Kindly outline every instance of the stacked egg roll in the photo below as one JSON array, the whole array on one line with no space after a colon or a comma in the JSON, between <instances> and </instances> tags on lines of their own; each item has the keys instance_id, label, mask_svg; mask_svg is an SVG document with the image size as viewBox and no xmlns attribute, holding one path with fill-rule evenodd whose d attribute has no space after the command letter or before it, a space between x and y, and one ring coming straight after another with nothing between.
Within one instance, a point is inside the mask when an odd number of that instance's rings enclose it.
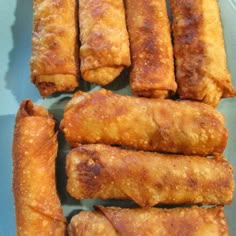
<instances>
[{"instance_id":1,"label":"stacked egg roll","mask_svg":"<svg viewBox=\"0 0 236 236\"><path fill-rule=\"evenodd\" d=\"M77 7L76 0L61 0L57 1L47 0L33 0L34 17L33 22L32 46L31 69L31 77L32 81L37 87L42 96L46 96L59 91L73 91L78 85L78 64L77 19Z\"/></svg>"},{"instance_id":2,"label":"stacked egg roll","mask_svg":"<svg viewBox=\"0 0 236 236\"><path fill-rule=\"evenodd\" d=\"M107 208L100 206L96 207L97 211L90 212L86 211L81 212L73 217L69 226L69 236L91 236L95 235L100 236L106 236L129 235L129 236L144 235L167 236L172 235L176 236L181 235L186 235L207 236L211 235L218 236L225 236L229 235L223 208L220 207L205 209L197 207L185 208L163 209L152 208L144 209L123 209L116 207L111 207Z\"/></svg>"},{"instance_id":3,"label":"stacked egg roll","mask_svg":"<svg viewBox=\"0 0 236 236\"><path fill-rule=\"evenodd\" d=\"M61 127L69 144L74 147L81 143L93 143L116 144L138 149L174 153L180 153L188 155L200 155L204 156L222 154L226 145L228 134L223 115L212 107L208 105L197 102L185 101L174 101L170 100L141 98L119 95L103 89L89 93L81 92L75 93L73 97L66 106L63 119L61 123Z\"/></svg>"},{"instance_id":4,"label":"stacked egg roll","mask_svg":"<svg viewBox=\"0 0 236 236\"><path fill-rule=\"evenodd\" d=\"M217 0L171 0L171 8L173 16L173 24L174 46L176 65L176 75L178 86L178 92L181 98L201 101L209 104L215 106L218 104L221 97L230 97L236 95L232 85L230 75L227 69L226 60L226 56L219 10Z\"/></svg>"},{"instance_id":5,"label":"stacked egg roll","mask_svg":"<svg viewBox=\"0 0 236 236\"><path fill-rule=\"evenodd\" d=\"M149 207L160 203L165 204L179 204L186 203L197 204L220 205L232 203L234 184L232 166L222 157L212 158L208 158L196 156L188 156L168 154L161 154L153 152L148 152L128 150L108 146L106 145L92 144L90 145L83 145L73 150L68 154L66 167L68 179L67 184L67 191L76 199L94 198L109 199L130 199L134 201L139 205L143 207Z\"/></svg>"},{"instance_id":6,"label":"stacked egg roll","mask_svg":"<svg viewBox=\"0 0 236 236\"><path fill-rule=\"evenodd\" d=\"M170 27L167 13L166 0L161 0L157 1L153 0L141 0L137 1L133 0L125 0L128 31L130 39L131 54L132 62L130 77L130 83L133 94L150 97L157 97L162 98L167 97L171 94L175 93L177 87L175 80L174 73L173 52L170 33Z\"/></svg>"},{"instance_id":7,"label":"stacked egg roll","mask_svg":"<svg viewBox=\"0 0 236 236\"><path fill-rule=\"evenodd\" d=\"M55 160L57 152L58 143L57 142L57 136L54 130L55 126L55 122L44 107L33 104L30 100L26 100L21 103L21 105L16 117L16 122L14 131L13 150L13 190L15 202L16 222L17 236L36 235L51 235L60 236L64 235L66 226L60 202L57 195L55 179Z\"/></svg>"},{"instance_id":8,"label":"stacked egg roll","mask_svg":"<svg viewBox=\"0 0 236 236\"><path fill-rule=\"evenodd\" d=\"M81 45L80 49L81 71L84 80L101 85L105 85L113 81L121 72L124 68L130 65L130 56L128 35L126 27L123 0L112 1L114 0L79 0L79 15L80 35Z\"/></svg>"}]
</instances>

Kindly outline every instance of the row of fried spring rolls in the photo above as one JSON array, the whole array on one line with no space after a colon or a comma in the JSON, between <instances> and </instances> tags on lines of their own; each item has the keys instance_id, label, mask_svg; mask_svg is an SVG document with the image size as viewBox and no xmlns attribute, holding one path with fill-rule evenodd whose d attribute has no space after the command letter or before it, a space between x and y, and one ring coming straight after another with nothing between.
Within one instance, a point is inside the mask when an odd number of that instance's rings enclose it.
<instances>
[{"instance_id":1,"label":"row of fried spring rolls","mask_svg":"<svg viewBox=\"0 0 236 236\"><path fill-rule=\"evenodd\" d=\"M39 1L34 0L34 23L32 43L31 74L32 80L39 89L41 95L46 96L57 91L72 90L78 85L77 79L78 75L77 35L76 4L74 0L67 1L62 1L55 3L50 0ZM167 97L170 93L175 92L176 86L174 75L173 54L170 35L169 24L165 0L158 2L152 1L146 2L140 0L138 6L134 0L126 1L127 19L131 44L132 57L133 65L131 73L131 86L134 93L140 95L151 97ZM96 84L105 85L113 81L121 72L126 67L131 66L128 33L126 27L124 6L122 0L116 1L111 1L81 0L79 3L79 23L81 47L80 46L81 74L85 80Z\"/></svg>"},{"instance_id":2,"label":"row of fried spring rolls","mask_svg":"<svg viewBox=\"0 0 236 236\"><path fill-rule=\"evenodd\" d=\"M134 94L150 97L166 97L177 90L174 75L173 55L166 4L165 0L157 1L142 1L126 0L125 2L128 33L126 27L124 6L122 0L112 1L80 0L79 5L79 20L81 45L80 50L81 72L84 79L101 85L106 85L115 79L125 67L130 66L130 58L128 34L130 41L132 64L130 76L130 84ZM219 10L216 0L201 0L181 1L171 0L171 6L173 21L174 47L176 63L176 75L178 86L178 92L181 98L201 101L216 106L221 97L236 96L226 64L226 56ZM40 90L41 95L46 96L57 91L72 90L78 85L77 24L77 12L75 0L53 2L49 0L34 0L34 24L32 42L31 75L32 80Z\"/></svg>"},{"instance_id":3,"label":"row of fried spring rolls","mask_svg":"<svg viewBox=\"0 0 236 236\"><path fill-rule=\"evenodd\" d=\"M79 199L90 197L132 199L141 206L152 206L158 203L174 204L185 203L228 204L232 199L233 186L232 167L221 157L209 159L198 157L181 156L124 150L104 145L85 145L71 151L67 158L67 167L68 181L67 190L73 196ZM27 99L21 105L17 114L14 134L13 151L13 189L15 201L17 231L17 235L64 235L65 229L65 223L59 199L56 192L55 173L55 161L57 150L57 143L55 129L55 122L46 110L40 106L34 105ZM168 214L164 210L152 209L168 220L167 216L174 217L178 215L182 218L185 214L185 210L172 209ZM149 214L149 210L134 210L137 220L142 218L142 214ZM191 213L204 211L207 218L211 210L192 208L186 211ZM124 222L133 210L124 210L127 214L121 217ZM151 221L147 227L151 229L159 222ZM226 225L222 212L219 216L225 229ZM173 221L178 227L182 226L177 218ZM89 220L93 219L94 213L88 213ZM211 227L206 223L204 227L208 231ZM87 229L82 235L86 235L91 231ZM74 223L72 219L71 228L75 227ZM135 230L132 226L126 230ZM94 230L99 230L95 226ZM107 234L110 230L106 229Z\"/></svg>"},{"instance_id":4,"label":"row of fried spring rolls","mask_svg":"<svg viewBox=\"0 0 236 236\"><path fill-rule=\"evenodd\" d=\"M178 86L178 93L182 99L188 99L200 101L214 106L218 105L219 101L221 97L234 97L236 94L231 81L230 74L227 69L226 56L220 14L217 0L170 0L173 19L174 55L176 62L176 78ZM166 9L166 1L163 0L159 1L150 0L146 1L125 0L126 5L127 21L128 29L131 45L132 66L130 76L130 84L133 92L136 94L149 97L167 97L169 93L174 93L176 89L174 74L172 47L169 28L169 22Z\"/></svg>"},{"instance_id":5,"label":"row of fried spring rolls","mask_svg":"<svg viewBox=\"0 0 236 236\"><path fill-rule=\"evenodd\" d=\"M59 91L73 91L78 85L78 57L78 34L77 17L79 17L81 48L80 46L81 74L85 80L102 85L106 85L116 78L124 68L130 65L130 55L128 35L126 27L123 0L114 1L102 0L103 1L89 0L83 0L79 1L79 13L78 15L77 5L75 0L61 0L57 1L47 0L34 0L34 13L32 42L31 75L32 81L38 88L42 96L46 96Z\"/></svg>"},{"instance_id":6,"label":"row of fried spring rolls","mask_svg":"<svg viewBox=\"0 0 236 236\"><path fill-rule=\"evenodd\" d=\"M106 208L101 206L97 206L95 211L92 212L84 211L73 217L69 226L69 236L116 236L120 235L125 236L143 236L147 235L164 236L177 236L181 235L190 236L225 236L229 235L228 229L223 209L220 207L205 209L197 207L186 208L164 209L151 208L145 209L124 209L113 207Z\"/></svg>"}]
</instances>

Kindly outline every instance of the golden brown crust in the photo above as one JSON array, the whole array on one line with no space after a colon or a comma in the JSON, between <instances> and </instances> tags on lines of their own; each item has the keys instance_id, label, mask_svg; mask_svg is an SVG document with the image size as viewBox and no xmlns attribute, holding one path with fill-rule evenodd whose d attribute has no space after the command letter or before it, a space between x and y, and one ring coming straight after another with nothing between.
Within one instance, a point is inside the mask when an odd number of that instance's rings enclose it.
<instances>
[{"instance_id":1,"label":"golden brown crust","mask_svg":"<svg viewBox=\"0 0 236 236\"><path fill-rule=\"evenodd\" d=\"M142 207L149 207L160 203L167 204L180 204L185 203L198 204L219 205L228 204L232 202L234 186L232 166L223 158L209 158L194 156L186 156L165 154L160 154L152 152L134 151L121 149L104 145L83 145L71 151L67 157L67 167L66 165L68 179L67 184L67 191L74 197L78 199L91 198L114 199L130 199L134 201Z\"/></svg>"},{"instance_id":2,"label":"golden brown crust","mask_svg":"<svg viewBox=\"0 0 236 236\"><path fill-rule=\"evenodd\" d=\"M132 62L132 68L130 74L130 83L133 93L143 96L152 97L166 97L175 92L177 87L174 76L173 53L170 34L170 29L165 0L158 1L150 0L141 0L137 1L133 0L125 0L128 30L130 39Z\"/></svg>"},{"instance_id":3,"label":"golden brown crust","mask_svg":"<svg viewBox=\"0 0 236 236\"><path fill-rule=\"evenodd\" d=\"M227 69L226 60L226 56L219 10L216 0L171 0L171 7L173 15L174 50L175 51L176 67L176 74L178 86L178 91L181 98L186 99L198 100L215 106L218 104L221 97L226 97L235 96L236 94L231 82L230 75Z\"/></svg>"},{"instance_id":4,"label":"golden brown crust","mask_svg":"<svg viewBox=\"0 0 236 236\"><path fill-rule=\"evenodd\" d=\"M79 0L79 14L80 34L81 46L80 50L81 68L82 77L87 81L102 85L106 85L115 79L125 67L130 66L130 57L128 35L125 22L125 17L124 8L122 0L113 1L111 0Z\"/></svg>"},{"instance_id":5,"label":"golden brown crust","mask_svg":"<svg viewBox=\"0 0 236 236\"><path fill-rule=\"evenodd\" d=\"M106 235L113 236L118 236L117 232L116 231L112 225L107 219L106 217L99 212L95 212L83 211L73 217L68 227L69 236L98 236L102 236Z\"/></svg>"},{"instance_id":6,"label":"golden brown crust","mask_svg":"<svg viewBox=\"0 0 236 236\"><path fill-rule=\"evenodd\" d=\"M222 207L210 208L206 209L198 207L165 209L152 208L134 209L124 209L116 207L105 208L105 207L98 206L97 208L98 212L82 212L72 218L72 222L70 225L74 228L74 232L71 232L70 236L88 236L93 234L85 234L88 232L94 233L93 235L97 235L96 233L100 233L102 228L109 224L109 226L106 231L103 231L103 236L118 235L125 235L134 236L139 235L144 236L144 235L167 236L171 235L178 236L176 235L191 236L207 236L211 235L218 236L225 236L229 235L228 229L223 209ZM85 232L84 228L88 225L91 227ZM114 228L112 229L110 225Z\"/></svg>"},{"instance_id":7,"label":"golden brown crust","mask_svg":"<svg viewBox=\"0 0 236 236\"><path fill-rule=\"evenodd\" d=\"M57 138L54 129L55 123L48 113L43 107L34 105L30 100L26 100L21 103L20 109L17 114L14 133L13 150L13 190L15 202L16 219L17 231L17 235L21 236L42 235L58 235L56 236L64 235L65 229L65 221L59 199L56 192L55 173L55 160L57 152Z\"/></svg>"},{"instance_id":8,"label":"golden brown crust","mask_svg":"<svg viewBox=\"0 0 236 236\"><path fill-rule=\"evenodd\" d=\"M118 95L106 90L101 90L90 93L79 92L75 94L65 109L64 117L61 123L61 128L64 132L67 140L73 148L81 143L93 143L116 144L144 150L151 150L174 153L183 153L187 155L203 155L220 154L223 152L226 145L228 134L223 115L208 105L197 102L164 100L140 98Z\"/></svg>"},{"instance_id":9,"label":"golden brown crust","mask_svg":"<svg viewBox=\"0 0 236 236\"><path fill-rule=\"evenodd\" d=\"M41 95L46 96L58 91L71 91L78 86L78 82L77 78L78 74L78 57L77 34L77 27L76 0L34 0L34 18L33 25L32 44L31 71L32 82L37 86Z\"/></svg>"}]
</instances>

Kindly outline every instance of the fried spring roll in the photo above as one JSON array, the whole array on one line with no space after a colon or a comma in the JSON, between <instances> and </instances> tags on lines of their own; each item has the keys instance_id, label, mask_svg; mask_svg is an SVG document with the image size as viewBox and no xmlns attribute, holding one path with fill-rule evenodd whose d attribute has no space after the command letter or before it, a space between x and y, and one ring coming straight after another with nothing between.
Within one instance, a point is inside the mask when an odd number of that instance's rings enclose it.
<instances>
[{"instance_id":1,"label":"fried spring roll","mask_svg":"<svg viewBox=\"0 0 236 236\"><path fill-rule=\"evenodd\" d=\"M141 0L137 1L133 0L126 0L126 9L128 30L130 39L132 63L132 68L130 74L130 83L133 93L138 95L150 97L167 97L176 91L176 84L174 75L173 52L170 34L170 27L167 13L166 2L165 0L153 1L155 0Z\"/></svg>"},{"instance_id":2,"label":"fried spring roll","mask_svg":"<svg viewBox=\"0 0 236 236\"><path fill-rule=\"evenodd\" d=\"M130 56L128 36L125 20L123 1L121 0L112 1L114 0L79 0L79 14L80 34L81 46L80 50L81 68L81 72L84 80L101 85L105 85L113 81L121 72L124 68L130 65Z\"/></svg>"},{"instance_id":3,"label":"fried spring roll","mask_svg":"<svg viewBox=\"0 0 236 236\"><path fill-rule=\"evenodd\" d=\"M164 100L140 98L119 95L103 89L91 93L77 92L65 108L64 117L61 123L61 128L64 132L67 140L73 148L81 143L94 143L117 144L143 150L149 150L173 153L183 153L187 155L203 155L220 154L223 152L226 145L228 134L223 115L210 106L197 102Z\"/></svg>"},{"instance_id":4,"label":"fried spring roll","mask_svg":"<svg viewBox=\"0 0 236 236\"><path fill-rule=\"evenodd\" d=\"M16 222L17 236L45 235L55 235L57 236L64 235L65 231L65 221L59 199L56 192L55 173L55 160L57 152L57 138L54 130L55 122L43 107L35 105L29 100L25 100L21 104L20 108L17 114L14 133L13 150L13 190L15 202Z\"/></svg>"},{"instance_id":5,"label":"fried spring roll","mask_svg":"<svg viewBox=\"0 0 236 236\"><path fill-rule=\"evenodd\" d=\"M236 95L232 85L230 75L227 69L226 60L226 56L219 10L216 0L171 0L171 6L173 17L174 49L175 53L178 89L181 98L201 101L215 106L218 104L221 97L230 97Z\"/></svg>"},{"instance_id":6,"label":"fried spring roll","mask_svg":"<svg viewBox=\"0 0 236 236\"><path fill-rule=\"evenodd\" d=\"M109 146L96 144L91 144L78 147L70 152L67 157L67 163L66 167L68 179L67 184L67 191L76 199L94 198L109 199L130 199L134 201L139 205L143 207L149 207L160 203L165 204L179 204L186 203L197 204L220 205L231 203L233 197L234 183L232 166L223 158L208 158L196 156L187 156L164 154L149 152L126 150Z\"/></svg>"},{"instance_id":7,"label":"fried spring roll","mask_svg":"<svg viewBox=\"0 0 236 236\"><path fill-rule=\"evenodd\" d=\"M33 0L34 18L33 23L32 46L31 69L31 77L32 81L37 87L42 96L47 96L55 92L62 91L73 91L78 85L78 60L77 24L77 16L76 12L77 5L75 0L59 0L55 1L51 0Z\"/></svg>"},{"instance_id":8,"label":"fried spring roll","mask_svg":"<svg viewBox=\"0 0 236 236\"><path fill-rule=\"evenodd\" d=\"M210 208L206 209L198 207L184 208L162 209L155 208L141 209L124 209L116 207L111 207L107 208L98 206L96 211L91 212L87 211L81 212L73 217L69 225L69 236L91 236L95 235L102 236L124 235L135 236L153 235L158 236L167 236L171 235L176 236L180 235L193 236L207 236L211 235L218 236L225 236L229 235L228 228L223 208L221 207Z\"/></svg>"}]
</instances>

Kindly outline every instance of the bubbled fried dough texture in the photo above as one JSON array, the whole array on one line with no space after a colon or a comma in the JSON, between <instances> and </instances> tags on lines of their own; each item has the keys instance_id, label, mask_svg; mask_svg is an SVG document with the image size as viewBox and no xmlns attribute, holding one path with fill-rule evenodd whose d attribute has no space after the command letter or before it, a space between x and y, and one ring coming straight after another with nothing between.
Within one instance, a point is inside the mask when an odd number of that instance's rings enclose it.
<instances>
[{"instance_id":1,"label":"bubbled fried dough texture","mask_svg":"<svg viewBox=\"0 0 236 236\"><path fill-rule=\"evenodd\" d=\"M72 218L70 223L68 227L69 236L105 236L107 235L112 236L116 236L120 235L118 234L113 226L105 216L99 212L93 212L83 211L76 215Z\"/></svg>"},{"instance_id":2,"label":"bubbled fried dough texture","mask_svg":"<svg viewBox=\"0 0 236 236\"><path fill-rule=\"evenodd\" d=\"M185 203L198 204L219 205L228 204L232 201L234 185L232 167L227 161L222 158L209 158L193 156L168 155L149 152L126 150L108 146L95 144L96 145L83 145L73 150L68 154L66 167L68 179L67 184L67 191L74 197L80 200L86 198L117 199L130 199L134 201L139 205L143 207L149 207L160 203L167 204L180 204Z\"/></svg>"},{"instance_id":3,"label":"bubbled fried dough texture","mask_svg":"<svg viewBox=\"0 0 236 236\"><path fill-rule=\"evenodd\" d=\"M14 132L13 149L13 190L15 202L16 222L17 236L30 236L34 235L53 236L62 236L65 232L65 221L59 199L56 192L55 173L55 160L57 152L57 138L54 129L55 123L48 113L43 107L35 105L29 100L25 100L21 104L20 108L17 114Z\"/></svg>"},{"instance_id":4,"label":"bubbled fried dough texture","mask_svg":"<svg viewBox=\"0 0 236 236\"><path fill-rule=\"evenodd\" d=\"M138 95L150 97L166 97L175 92L177 88L174 75L173 51L170 34L170 28L165 0L161 0L157 1L153 0L141 0L137 1L133 0L125 0L127 23L130 40L132 63L130 75L130 83L133 93Z\"/></svg>"},{"instance_id":5,"label":"bubbled fried dough texture","mask_svg":"<svg viewBox=\"0 0 236 236\"><path fill-rule=\"evenodd\" d=\"M77 34L77 5L75 0L34 0L33 3L34 14L33 23L32 46L31 67L31 75L32 81L38 88L42 96L47 96L55 92L62 91L70 91L78 86L77 75L78 77L78 57Z\"/></svg>"},{"instance_id":6,"label":"bubbled fried dough texture","mask_svg":"<svg viewBox=\"0 0 236 236\"><path fill-rule=\"evenodd\" d=\"M91 93L77 92L65 108L64 117L61 123L61 129L63 130L67 140L73 148L81 143L93 143L116 144L122 145L144 150L152 150L173 153L183 153L187 155L205 155L218 154L223 152L226 145L228 134L223 115L208 105L196 102L163 100L140 98L118 95L106 90L99 90Z\"/></svg>"},{"instance_id":7,"label":"bubbled fried dough texture","mask_svg":"<svg viewBox=\"0 0 236 236\"><path fill-rule=\"evenodd\" d=\"M163 209L154 208L142 209L124 209L116 207L104 208L106 207L97 206L97 212L82 212L72 218L70 225L70 236L86 236L99 235L108 236L112 235L143 236L149 235L162 236L177 236L181 235L185 236L229 236L228 229L224 213L223 208L219 207L207 209L197 207L185 208ZM107 226L106 230L103 229Z\"/></svg>"},{"instance_id":8,"label":"bubbled fried dough texture","mask_svg":"<svg viewBox=\"0 0 236 236\"><path fill-rule=\"evenodd\" d=\"M236 95L232 85L230 75L227 69L226 61L226 57L219 9L217 4L217 0L171 0L171 8L173 15L173 23L174 45L176 64L176 74L179 94L181 98L186 99L198 100L209 104L215 106L218 104L221 97L228 97Z\"/></svg>"},{"instance_id":9,"label":"bubbled fried dough texture","mask_svg":"<svg viewBox=\"0 0 236 236\"><path fill-rule=\"evenodd\" d=\"M80 35L81 45L80 49L81 71L83 78L87 81L101 85L105 85L113 81L120 73L124 68L130 65L130 56L128 35L126 27L123 0L79 0L79 13Z\"/></svg>"}]
</instances>

